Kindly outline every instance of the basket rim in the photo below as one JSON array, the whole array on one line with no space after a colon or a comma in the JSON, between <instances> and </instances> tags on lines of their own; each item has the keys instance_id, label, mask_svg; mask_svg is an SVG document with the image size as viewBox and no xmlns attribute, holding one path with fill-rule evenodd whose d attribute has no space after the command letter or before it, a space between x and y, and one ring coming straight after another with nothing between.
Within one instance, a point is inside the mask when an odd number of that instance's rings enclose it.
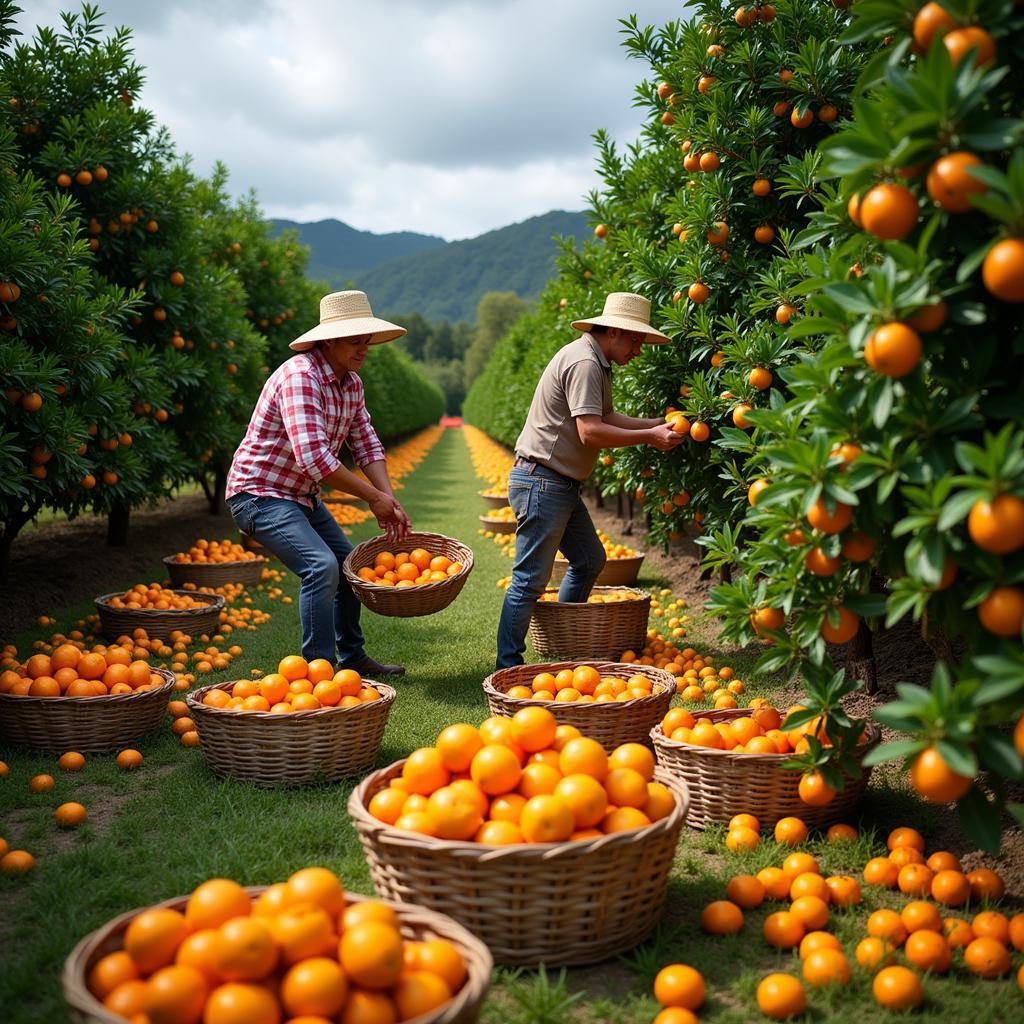
<instances>
[{"instance_id":1,"label":"basket rim","mask_svg":"<svg viewBox=\"0 0 1024 1024\"><path fill-rule=\"evenodd\" d=\"M262 720L289 721L297 720L301 721L316 717L325 717L335 713L358 713L362 711L388 706L394 702L397 696L397 690L392 685L364 678L362 682L371 684L381 692L381 699L368 702L361 702L359 706L331 706L291 712L285 715L268 711L241 711L204 705L202 699L208 692L218 689L226 690L242 680L232 680L205 686L189 691L186 695L186 702L189 707L197 707L201 713L222 713L236 719L244 715L243 721L250 717Z\"/></svg>"},{"instance_id":2,"label":"basket rim","mask_svg":"<svg viewBox=\"0 0 1024 1024\"><path fill-rule=\"evenodd\" d=\"M458 840L445 840L395 828L369 814L366 797L372 787L392 773L398 774L406 762L404 758L371 773L352 790L347 803L348 812L357 828L372 832L402 846L415 847L432 852L439 851L449 853L459 858L487 863L526 856L531 859L546 861L567 853L582 855L633 843L653 835L670 831L685 820L690 804L689 787L685 781L659 766L655 768L654 781L660 782L672 791L676 801L672 812L667 816L642 827L586 839L551 843L521 843L496 846Z\"/></svg>"},{"instance_id":3,"label":"basket rim","mask_svg":"<svg viewBox=\"0 0 1024 1024\"><path fill-rule=\"evenodd\" d=\"M415 543L414 538L437 538L456 546L463 554L461 561L463 568L461 572L444 580L433 581L417 585L413 588L382 587L378 584L372 584L358 576L358 569L371 563L363 561L366 552L371 552L384 541L390 544L385 535L378 535L360 543L351 549L342 566L344 575L352 586L374 594L396 592L400 590L410 590L416 595L431 594L448 587L457 581L461 587L474 565L474 559L472 549L462 541L446 535L422 531L410 531L405 541Z\"/></svg>"},{"instance_id":4,"label":"basket rim","mask_svg":"<svg viewBox=\"0 0 1024 1024\"><path fill-rule=\"evenodd\" d=\"M24 695L19 696L9 693L0 693L0 703L8 699L17 702L16 707L31 707L40 705L55 706L55 702L59 702L58 706L82 703L90 707L105 706L102 702L116 701L122 703L134 699L152 698L155 693L161 693L175 686L176 679L172 671L168 669L150 667L150 672L164 676L166 681L160 686L146 690L100 696L73 696L47 697Z\"/></svg>"},{"instance_id":5,"label":"basket rim","mask_svg":"<svg viewBox=\"0 0 1024 1024\"><path fill-rule=\"evenodd\" d=\"M184 562L180 562L176 561L177 554L166 556L162 559L163 563L169 565L173 564L188 567L200 567L206 569L230 568L242 566L246 566L270 561L265 556L257 554L255 558L235 560L226 562L206 562L202 563Z\"/></svg>"},{"instance_id":6,"label":"basket rim","mask_svg":"<svg viewBox=\"0 0 1024 1024\"><path fill-rule=\"evenodd\" d=\"M162 588L172 593L185 595L195 598L202 598L209 599L207 604L203 608L169 609L137 608L113 608L108 603L110 599L117 597L123 597L125 591L119 591L94 598L94 604L117 614L164 615L195 616L208 613L215 608L220 611L226 604L224 596L219 594L212 594L197 590Z\"/></svg>"},{"instance_id":7,"label":"basket rim","mask_svg":"<svg viewBox=\"0 0 1024 1024\"><path fill-rule=\"evenodd\" d=\"M669 749L677 749L686 751L735 759L743 759L747 763L753 760L769 765L778 766L782 760L792 758L794 752L769 754L738 752L676 741L666 736L659 721L650 731L651 738L656 746L663 746ZM857 751L866 752L880 742L882 736L880 726L867 720L863 720L868 733L867 738L856 746Z\"/></svg>"},{"instance_id":8,"label":"basket rim","mask_svg":"<svg viewBox=\"0 0 1024 1024\"><path fill-rule=\"evenodd\" d=\"M595 602L585 601L581 602L541 601L536 602L535 609L543 606L556 606L562 608L589 608L614 606L618 604L641 604L645 601L650 602L652 594L637 587L626 585L602 585L592 587L591 594L600 591L629 591L642 596L635 602ZM559 588L548 585L545 589L545 593L550 592L557 592Z\"/></svg>"},{"instance_id":9,"label":"basket rim","mask_svg":"<svg viewBox=\"0 0 1024 1024\"><path fill-rule=\"evenodd\" d=\"M633 561L642 562L646 556L646 552L639 552L634 555L614 557L608 555L607 562L617 565ZM568 559L556 556L554 561L556 565L563 565L568 566L570 563Z\"/></svg>"},{"instance_id":10,"label":"basket rim","mask_svg":"<svg viewBox=\"0 0 1024 1024\"><path fill-rule=\"evenodd\" d=\"M444 913L414 904L401 902L355 892L344 888L346 905L367 901L379 902L387 905L398 914L400 925L404 923L442 930L433 921L443 922L444 930L458 932L458 942L471 952L466 958L467 979L447 1003L407 1021L402 1024L422 1024L460 1007L483 1001L489 987L494 965L493 957L485 943L461 923ZM85 952L92 944L99 944L101 933L115 933L125 924L147 910L169 907L183 909L189 895L178 895L159 902L131 909L108 920L82 937L63 961L60 979L65 1003L77 1010L90 1013L103 1012L118 1020L89 990L87 982L88 959ZM270 885L243 886L247 894L254 899L263 893ZM402 916L426 920L404 922Z\"/></svg>"},{"instance_id":11,"label":"basket rim","mask_svg":"<svg viewBox=\"0 0 1024 1024\"><path fill-rule=\"evenodd\" d=\"M655 688L651 694L625 701L603 702L598 706L604 709L612 706L631 708L642 706L643 702L653 702L662 699L666 690L672 695L675 691L675 677L663 669L659 669L654 666L643 666L648 672L634 672L629 674L650 674ZM509 669L496 669L484 678L482 686L486 695L495 694L503 699L525 707L530 706L540 706L550 708L554 701L541 701L529 698L512 697L496 683L495 676ZM602 665L629 668L629 663L614 662L590 659L588 660L539 663L526 666L513 666L509 668L523 668L536 669L535 675L545 671L554 673L565 669L588 665L596 667ZM574 702L563 702L563 707L580 708L589 708L593 702Z\"/></svg>"},{"instance_id":12,"label":"basket rim","mask_svg":"<svg viewBox=\"0 0 1024 1024\"><path fill-rule=\"evenodd\" d=\"M482 489L477 492L478 496L484 497L482 496L494 497L507 495L507 489L503 490L493 490L489 491L485 489Z\"/></svg>"}]
</instances>

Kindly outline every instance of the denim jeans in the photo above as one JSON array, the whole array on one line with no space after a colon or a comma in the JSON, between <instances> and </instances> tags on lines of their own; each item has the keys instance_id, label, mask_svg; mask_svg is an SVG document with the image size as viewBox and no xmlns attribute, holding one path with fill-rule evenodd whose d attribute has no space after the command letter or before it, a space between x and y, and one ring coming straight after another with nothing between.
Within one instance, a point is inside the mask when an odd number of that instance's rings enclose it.
<instances>
[{"instance_id":1,"label":"denim jeans","mask_svg":"<svg viewBox=\"0 0 1024 1024\"><path fill-rule=\"evenodd\" d=\"M299 607L302 632L302 656L308 660L323 658L334 664L356 661L365 656L364 639L359 622L361 606L344 577L341 566L353 546L321 501L317 500L312 509L292 500L241 493L233 496L227 501L233 520L239 529L269 549L300 579Z\"/></svg>"},{"instance_id":2,"label":"denim jeans","mask_svg":"<svg viewBox=\"0 0 1024 1024\"><path fill-rule=\"evenodd\" d=\"M509 475L508 495L517 523L515 557L511 582L506 592L499 622L497 645L497 668L523 664L526 636L534 606L549 580L556 553L560 549L569 561L569 567L559 588L559 601L585 602L606 561L606 555L580 493L580 485L538 464L532 471L514 466Z\"/></svg>"}]
</instances>

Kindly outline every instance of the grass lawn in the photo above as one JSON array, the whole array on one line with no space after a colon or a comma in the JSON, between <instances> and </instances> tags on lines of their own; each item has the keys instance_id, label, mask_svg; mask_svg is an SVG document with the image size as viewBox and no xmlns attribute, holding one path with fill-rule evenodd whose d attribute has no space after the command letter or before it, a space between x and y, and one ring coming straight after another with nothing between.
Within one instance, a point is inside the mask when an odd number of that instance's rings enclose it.
<instances>
[{"instance_id":1,"label":"grass lawn","mask_svg":"<svg viewBox=\"0 0 1024 1024\"><path fill-rule=\"evenodd\" d=\"M55 758L0 747L11 774L0 782L0 837L35 854L38 866L24 878L0 878L0 942L7 953L0 976L0 1019L11 1024L48 1024L66 1019L58 981L63 960L80 937L122 911L184 893L211 876L229 876L244 884L268 884L312 863L335 868L352 891L371 892L368 873L345 807L352 783L288 791L264 791L250 785L219 780L208 771L198 749L183 748L167 727L137 744L147 758L141 770L127 775L116 769L112 755L92 756L77 775L58 772ZM744 930L735 937L713 938L700 931L699 912L709 900L722 898L729 877L780 862L788 851L767 840L756 851L738 856L724 850L722 831L683 832L661 929L652 941L609 964L557 974L499 970L482 1019L489 1022L650 1022L658 1010L650 991L654 974L669 962L687 962L703 972L709 989L701 1019L732 1024L761 1018L753 996L759 979L772 970L800 973L796 954L771 950L760 936L762 921L778 904L748 912ZM461 432L450 429L411 477L401 497L416 527L459 537L473 544L477 564L460 597L444 613L419 619L383 619L368 613L363 618L371 654L407 664L378 761L384 765L433 740L442 727L460 719L478 724L487 714L480 683L493 666L495 632L502 594L495 582L509 571L509 561L491 541L478 537L478 483ZM985 982L968 975L957 957L950 978L926 978L926 1001L916 1020L1020 1021L1023 996L1013 981ZM927 834L932 816L900 792L872 789L858 842L830 846L815 838L806 847L820 858L823 872L859 874L864 862L884 847L884 834L896 824L912 824ZM247 677L253 667L270 672L282 655L299 652L298 608L257 594L257 604L272 611L270 623L233 639L245 649L232 668L202 681ZM851 1023L877 1011L868 975L855 966L852 985L842 990L811 990L808 1019ZM851 961L869 909L906 901L865 886L865 904L851 911L833 910L831 927L842 941ZM68 799L85 803L91 817L78 831L60 832L53 823L52 809ZM30 794L27 780L38 772L53 773L58 783L51 794ZM50 610L62 632L93 608L82 606ZM14 639L23 655L42 631ZM372 521L353 530L357 542L377 531ZM754 659L730 659L741 677ZM109 591L139 580L110 579ZM296 595L296 580L288 576L284 594ZM150 578L162 578L162 567L154 564ZM769 693L769 682L747 692Z\"/></svg>"}]
</instances>

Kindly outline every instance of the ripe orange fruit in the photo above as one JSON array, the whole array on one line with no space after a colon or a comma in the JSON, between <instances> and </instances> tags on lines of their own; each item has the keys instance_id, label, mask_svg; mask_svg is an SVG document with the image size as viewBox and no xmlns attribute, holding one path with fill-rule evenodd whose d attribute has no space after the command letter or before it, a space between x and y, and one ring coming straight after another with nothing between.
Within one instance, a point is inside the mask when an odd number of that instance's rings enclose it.
<instances>
[{"instance_id":1,"label":"ripe orange fruit","mask_svg":"<svg viewBox=\"0 0 1024 1024\"><path fill-rule=\"evenodd\" d=\"M801 801L813 807L824 807L834 799L836 792L825 780L819 769L803 774L798 785L798 791Z\"/></svg>"},{"instance_id":2,"label":"ripe orange fruit","mask_svg":"<svg viewBox=\"0 0 1024 1024\"><path fill-rule=\"evenodd\" d=\"M932 745L916 756L911 765L910 776L912 784L919 795L930 802L941 803L949 803L957 800L966 794L971 787L973 779L952 771L938 749Z\"/></svg>"},{"instance_id":3,"label":"ripe orange fruit","mask_svg":"<svg viewBox=\"0 0 1024 1024\"><path fill-rule=\"evenodd\" d=\"M958 27L958 23L955 19L939 2L928 2L921 7L915 16L913 24L913 36L915 47L919 53L927 52L936 36L940 38L953 29Z\"/></svg>"},{"instance_id":4,"label":"ripe orange fruit","mask_svg":"<svg viewBox=\"0 0 1024 1024\"><path fill-rule=\"evenodd\" d=\"M783 862L782 869L791 881L802 874L806 873L820 875L820 868L816 859L810 854L802 851L798 851L788 855Z\"/></svg>"},{"instance_id":5,"label":"ripe orange fruit","mask_svg":"<svg viewBox=\"0 0 1024 1024\"><path fill-rule=\"evenodd\" d=\"M907 935L907 929L901 918L900 914L888 908L882 908L871 914L868 919L866 929L869 935L884 939L896 946L902 945Z\"/></svg>"},{"instance_id":6,"label":"ripe orange fruit","mask_svg":"<svg viewBox=\"0 0 1024 1024\"><path fill-rule=\"evenodd\" d=\"M526 842L545 843L561 842L569 839L576 827L573 812L565 802L553 795L541 795L529 798L522 809L518 825Z\"/></svg>"},{"instance_id":7,"label":"ripe orange fruit","mask_svg":"<svg viewBox=\"0 0 1024 1024\"><path fill-rule=\"evenodd\" d=\"M900 378L911 372L917 365L920 360L923 350L919 335L913 328L898 322L891 322L880 326L869 336L865 349L865 360L877 373L894 378Z\"/></svg>"},{"instance_id":8,"label":"ripe orange fruit","mask_svg":"<svg viewBox=\"0 0 1024 1024\"><path fill-rule=\"evenodd\" d=\"M802 920L795 914L790 911L780 911L767 916L763 926L764 937L769 944L781 949L787 949L798 945L804 936L807 930Z\"/></svg>"},{"instance_id":9,"label":"ripe orange fruit","mask_svg":"<svg viewBox=\"0 0 1024 1024\"><path fill-rule=\"evenodd\" d=\"M967 878L971 891L971 898L980 901L985 900L996 901L1002 898L1006 889L1002 879L997 872L987 868L979 868L968 873Z\"/></svg>"},{"instance_id":10,"label":"ripe orange fruit","mask_svg":"<svg viewBox=\"0 0 1024 1024\"><path fill-rule=\"evenodd\" d=\"M911 863L900 868L897 880L897 885L900 890L908 895L929 896L934 873L925 864Z\"/></svg>"},{"instance_id":11,"label":"ripe orange fruit","mask_svg":"<svg viewBox=\"0 0 1024 1024\"><path fill-rule=\"evenodd\" d=\"M573 816L575 828L580 829L597 826L603 819L608 805L608 794L599 781L588 775L577 773L560 779L555 788L554 795L568 807ZM517 822L522 814L520 806ZM495 810L492 806L492 818Z\"/></svg>"},{"instance_id":12,"label":"ripe orange fruit","mask_svg":"<svg viewBox=\"0 0 1024 1024\"><path fill-rule=\"evenodd\" d=\"M901 846L909 846L923 853L925 846L924 837L916 830L909 827L901 826L891 831L887 838L887 848L891 851Z\"/></svg>"},{"instance_id":13,"label":"ripe orange fruit","mask_svg":"<svg viewBox=\"0 0 1024 1024\"><path fill-rule=\"evenodd\" d=\"M558 723L553 714L544 707L522 707L511 719L511 733L513 740L529 753L535 752L548 748L554 740Z\"/></svg>"},{"instance_id":14,"label":"ripe orange fruit","mask_svg":"<svg viewBox=\"0 0 1024 1024\"><path fill-rule=\"evenodd\" d=\"M939 973L945 973L951 965L951 953L950 946L941 932L929 929L922 929L912 933L905 942L904 953L909 963L923 970L929 970Z\"/></svg>"},{"instance_id":15,"label":"ripe orange fruit","mask_svg":"<svg viewBox=\"0 0 1024 1024\"><path fill-rule=\"evenodd\" d=\"M877 1003L889 1009L902 1010L917 1006L923 998L923 990L919 977L908 968L898 965L885 967L876 974L872 984L872 991Z\"/></svg>"},{"instance_id":16,"label":"ripe orange fruit","mask_svg":"<svg viewBox=\"0 0 1024 1024\"><path fill-rule=\"evenodd\" d=\"M827 842L831 843L856 840L858 833L854 827L844 823L838 823L829 827L826 833L826 838Z\"/></svg>"},{"instance_id":17,"label":"ripe orange fruit","mask_svg":"<svg viewBox=\"0 0 1024 1024\"><path fill-rule=\"evenodd\" d=\"M278 962L279 951L269 924L265 919L257 916L233 917L218 929L214 949L214 965L221 977L228 981L258 981L270 974Z\"/></svg>"},{"instance_id":18,"label":"ripe orange fruit","mask_svg":"<svg viewBox=\"0 0 1024 1024\"><path fill-rule=\"evenodd\" d=\"M80 803L74 802L67 802L58 806L53 814L58 824L63 827L76 827L86 820L87 814L86 808Z\"/></svg>"},{"instance_id":19,"label":"ripe orange fruit","mask_svg":"<svg viewBox=\"0 0 1024 1024\"><path fill-rule=\"evenodd\" d=\"M897 868L897 870L901 869L908 864L924 864L924 856L915 848L907 846L900 846L891 851L888 858Z\"/></svg>"},{"instance_id":20,"label":"ripe orange fruit","mask_svg":"<svg viewBox=\"0 0 1024 1024\"><path fill-rule=\"evenodd\" d=\"M217 928L222 924L234 917L248 916L252 909L252 902L249 896L237 882L224 878L215 878L202 883L192 892L186 905L185 918L192 930Z\"/></svg>"},{"instance_id":21,"label":"ripe orange fruit","mask_svg":"<svg viewBox=\"0 0 1024 1024\"><path fill-rule=\"evenodd\" d=\"M892 963L895 956L895 949L890 942L879 937L871 936L860 941L856 947L855 956L859 964L866 969L874 971L881 966L886 966Z\"/></svg>"},{"instance_id":22,"label":"ripe orange fruit","mask_svg":"<svg viewBox=\"0 0 1024 1024\"><path fill-rule=\"evenodd\" d=\"M996 45L990 34L976 25L954 29L945 34L942 39L954 67L958 66L970 51L976 51L974 62L975 66L980 67L992 61L996 55Z\"/></svg>"},{"instance_id":23,"label":"ripe orange fruit","mask_svg":"<svg viewBox=\"0 0 1024 1024\"><path fill-rule=\"evenodd\" d=\"M784 973L773 973L764 978L757 987L756 995L758 1006L765 1015L774 1019L783 1020L802 1014L806 1008L806 993L800 981L791 975Z\"/></svg>"},{"instance_id":24,"label":"ripe orange fruit","mask_svg":"<svg viewBox=\"0 0 1024 1024\"><path fill-rule=\"evenodd\" d=\"M733 877L727 884L726 893L732 903L743 909L753 909L761 905L765 898L765 886L759 879L750 875L742 874Z\"/></svg>"},{"instance_id":25,"label":"ripe orange fruit","mask_svg":"<svg viewBox=\"0 0 1024 1024\"><path fill-rule=\"evenodd\" d=\"M831 576L838 572L842 564L841 558L826 555L822 548L816 547L808 551L805 557L805 564L808 570L815 575L825 577Z\"/></svg>"},{"instance_id":26,"label":"ripe orange fruit","mask_svg":"<svg viewBox=\"0 0 1024 1024\"><path fill-rule=\"evenodd\" d=\"M842 952L842 946L838 938L830 932L824 931L813 931L807 933L801 941L797 952L801 960L805 960L810 954L820 949L830 949Z\"/></svg>"},{"instance_id":27,"label":"ripe orange fruit","mask_svg":"<svg viewBox=\"0 0 1024 1024\"><path fill-rule=\"evenodd\" d=\"M309 666L305 659L300 656L292 655L288 655L280 661L278 668L278 673L290 682L308 677Z\"/></svg>"},{"instance_id":28,"label":"ripe orange fruit","mask_svg":"<svg viewBox=\"0 0 1024 1024\"><path fill-rule=\"evenodd\" d=\"M484 743L479 731L473 726L463 723L456 723L443 730L438 737L436 747L443 766L451 772L463 772L468 770L475 754L483 747Z\"/></svg>"},{"instance_id":29,"label":"ripe orange fruit","mask_svg":"<svg viewBox=\"0 0 1024 1024\"><path fill-rule=\"evenodd\" d=\"M973 504L968 517L968 532L975 544L983 550L999 554L1011 553L1024 546L1024 501L1012 494L1003 493L994 497L991 502L980 499Z\"/></svg>"},{"instance_id":30,"label":"ripe orange fruit","mask_svg":"<svg viewBox=\"0 0 1024 1024\"><path fill-rule=\"evenodd\" d=\"M742 929L744 922L743 914L740 907L728 900L718 900L706 905L701 914L701 924L703 929L710 934L718 935L735 934Z\"/></svg>"},{"instance_id":31,"label":"ripe orange fruit","mask_svg":"<svg viewBox=\"0 0 1024 1024\"><path fill-rule=\"evenodd\" d=\"M952 213L966 213L973 209L970 199L970 194L978 194L986 192L987 186L970 173L972 167L983 167L983 162L974 154L966 152L955 152L943 156L932 165L927 176L926 185L929 196L945 210Z\"/></svg>"},{"instance_id":32,"label":"ripe orange fruit","mask_svg":"<svg viewBox=\"0 0 1024 1024\"><path fill-rule=\"evenodd\" d=\"M81 770L85 764L85 759L82 754L74 751L70 751L61 755L59 759L58 764L61 770L66 771L73 772Z\"/></svg>"},{"instance_id":33,"label":"ripe orange fruit","mask_svg":"<svg viewBox=\"0 0 1024 1024\"><path fill-rule=\"evenodd\" d=\"M992 295L1005 302L1024 302L1024 238L1007 238L999 241L990 249L983 262L982 275L985 286Z\"/></svg>"},{"instance_id":34,"label":"ripe orange fruit","mask_svg":"<svg viewBox=\"0 0 1024 1024\"><path fill-rule=\"evenodd\" d=\"M859 202L858 214L864 229L878 238L888 240L899 240L905 238L918 223L918 202L915 194L903 185L887 182L878 184L869 190Z\"/></svg>"},{"instance_id":35,"label":"ripe orange fruit","mask_svg":"<svg viewBox=\"0 0 1024 1024\"><path fill-rule=\"evenodd\" d=\"M144 1014L148 1007L149 997L148 983L140 979L130 979L116 986L103 1000L104 1007L113 1013L127 1019L134 1019L138 1014L148 1021L148 1015Z\"/></svg>"},{"instance_id":36,"label":"ripe orange fruit","mask_svg":"<svg viewBox=\"0 0 1024 1024\"><path fill-rule=\"evenodd\" d=\"M820 897L807 895L799 897L791 902L790 913L800 921L805 930L817 930L824 929L829 919L828 903Z\"/></svg>"},{"instance_id":37,"label":"ripe orange fruit","mask_svg":"<svg viewBox=\"0 0 1024 1024\"><path fill-rule=\"evenodd\" d=\"M293 1018L303 1015L324 1017L333 1019L341 1010L348 995L349 985L345 972L336 960L323 956L303 960L293 965L282 978L279 993L280 1000L289 1016Z\"/></svg>"},{"instance_id":38,"label":"ripe orange fruit","mask_svg":"<svg viewBox=\"0 0 1024 1024\"><path fill-rule=\"evenodd\" d=\"M738 852L756 849L760 844L761 839L760 834L747 826L739 825L734 828L730 828L726 836L725 845L732 852Z\"/></svg>"},{"instance_id":39,"label":"ripe orange fruit","mask_svg":"<svg viewBox=\"0 0 1024 1024\"><path fill-rule=\"evenodd\" d=\"M451 989L445 980L437 975L427 971L410 971L402 974L395 985L393 992L394 1001L401 1019L406 1020L428 1013L450 1000L453 994Z\"/></svg>"},{"instance_id":40,"label":"ripe orange fruit","mask_svg":"<svg viewBox=\"0 0 1024 1024\"><path fill-rule=\"evenodd\" d=\"M230 983L221 985L212 991L203 1010L203 1024L280 1024L281 1016L280 1006L273 993L265 985L248 983Z\"/></svg>"},{"instance_id":41,"label":"ripe orange fruit","mask_svg":"<svg viewBox=\"0 0 1024 1024\"><path fill-rule=\"evenodd\" d=\"M809 871L799 873L792 877L790 888L790 899L795 900L805 896L815 896L827 903L830 901L830 893L825 879L817 872Z\"/></svg>"},{"instance_id":42,"label":"ripe orange fruit","mask_svg":"<svg viewBox=\"0 0 1024 1024\"><path fill-rule=\"evenodd\" d=\"M705 982L699 971L685 964L677 963L662 968L656 976L653 987L655 999L664 1007L679 1007L695 1012L702 1005L705 995Z\"/></svg>"},{"instance_id":43,"label":"ripe orange fruit","mask_svg":"<svg viewBox=\"0 0 1024 1024\"><path fill-rule=\"evenodd\" d=\"M294 872L287 881L287 896L290 903L308 902L321 906L332 916L339 914L346 907L346 899L343 887L337 875L329 869L317 866L310 866Z\"/></svg>"},{"instance_id":44,"label":"ripe orange fruit","mask_svg":"<svg viewBox=\"0 0 1024 1024\"><path fill-rule=\"evenodd\" d=\"M492 743L484 746L474 755L470 767L471 778L488 796L496 796L512 792L519 783L522 771L519 759L510 747Z\"/></svg>"},{"instance_id":45,"label":"ripe orange fruit","mask_svg":"<svg viewBox=\"0 0 1024 1024\"><path fill-rule=\"evenodd\" d=\"M808 513L808 520L812 527L827 534L833 534L841 532L848 527L852 519L852 507L841 502L835 502L831 511L829 504L824 496L820 496Z\"/></svg>"},{"instance_id":46,"label":"ripe orange fruit","mask_svg":"<svg viewBox=\"0 0 1024 1024\"><path fill-rule=\"evenodd\" d=\"M788 899L791 881L789 875L777 867L766 867L757 873L756 878L764 888L766 898L779 901Z\"/></svg>"},{"instance_id":47,"label":"ripe orange fruit","mask_svg":"<svg viewBox=\"0 0 1024 1024\"><path fill-rule=\"evenodd\" d=\"M175 964L158 969L147 981L147 993L146 1018L154 1024L180 1024L191 1021L199 1021L208 995L208 984L205 975L194 966Z\"/></svg>"},{"instance_id":48,"label":"ripe orange fruit","mask_svg":"<svg viewBox=\"0 0 1024 1024\"><path fill-rule=\"evenodd\" d=\"M933 904L924 900L912 901L904 906L900 912L901 919L909 935L921 930L928 930L938 933L942 931L943 926L940 912Z\"/></svg>"},{"instance_id":49,"label":"ripe orange fruit","mask_svg":"<svg viewBox=\"0 0 1024 1024\"><path fill-rule=\"evenodd\" d=\"M143 911L130 922L124 935L124 948L142 974L147 975L171 963L178 947L188 934L190 929L184 915L177 911L166 908L153 908Z\"/></svg>"},{"instance_id":50,"label":"ripe orange fruit","mask_svg":"<svg viewBox=\"0 0 1024 1024\"><path fill-rule=\"evenodd\" d=\"M88 986L91 993L101 1001L116 987L126 981L138 979L139 975L138 969L127 952L122 949L102 956L91 969L88 976Z\"/></svg>"},{"instance_id":51,"label":"ripe orange fruit","mask_svg":"<svg viewBox=\"0 0 1024 1024\"><path fill-rule=\"evenodd\" d=\"M817 988L832 984L843 986L849 984L851 977L850 965L841 949L823 947L812 950L803 960L803 977L809 984Z\"/></svg>"},{"instance_id":52,"label":"ripe orange fruit","mask_svg":"<svg viewBox=\"0 0 1024 1024\"><path fill-rule=\"evenodd\" d=\"M778 843L791 846L796 846L806 841L808 834L807 826L801 819L794 817L786 817L779 820L776 824L773 836Z\"/></svg>"},{"instance_id":53,"label":"ripe orange fruit","mask_svg":"<svg viewBox=\"0 0 1024 1024\"><path fill-rule=\"evenodd\" d=\"M1008 974L1012 966L1009 953L1004 944L997 939L989 937L980 937L970 942L964 951L964 961L969 970L983 978L993 979Z\"/></svg>"},{"instance_id":54,"label":"ripe orange fruit","mask_svg":"<svg viewBox=\"0 0 1024 1024\"><path fill-rule=\"evenodd\" d=\"M559 753L559 768L564 776L580 773L590 775L602 782L608 774L608 756L601 744L595 740L582 736L568 740Z\"/></svg>"},{"instance_id":55,"label":"ripe orange fruit","mask_svg":"<svg viewBox=\"0 0 1024 1024\"><path fill-rule=\"evenodd\" d=\"M450 778L450 773L444 765L438 750L431 746L414 750L407 758L402 770L402 780L410 792L426 796L442 786L447 784Z\"/></svg>"},{"instance_id":56,"label":"ripe orange fruit","mask_svg":"<svg viewBox=\"0 0 1024 1024\"><path fill-rule=\"evenodd\" d=\"M143 762L143 756L139 751L132 748L128 748L119 752L116 758L116 765L123 770L133 770L141 766Z\"/></svg>"},{"instance_id":57,"label":"ripe orange fruit","mask_svg":"<svg viewBox=\"0 0 1024 1024\"><path fill-rule=\"evenodd\" d=\"M1019 634L1024 623L1024 590L1018 587L1002 586L995 587L978 606L978 617L983 627L989 632L997 636L1014 637Z\"/></svg>"},{"instance_id":58,"label":"ripe orange fruit","mask_svg":"<svg viewBox=\"0 0 1024 1024\"><path fill-rule=\"evenodd\" d=\"M855 531L844 539L841 549L841 554L850 561L860 563L869 560L874 552L876 544L874 539L864 531Z\"/></svg>"},{"instance_id":59,"label":"ripe orange fruit","mask_svg":"<svg viewBox=\"0 0 1024 1024\"><path fill-rule=\"evenodd\" d=\"M402 940L396 928L378 921L366 921L343 931L339 948L339 960L353 983L363 988L376 989L390 988L397 981L403 965Z\"/></svg>"}]
</instances>

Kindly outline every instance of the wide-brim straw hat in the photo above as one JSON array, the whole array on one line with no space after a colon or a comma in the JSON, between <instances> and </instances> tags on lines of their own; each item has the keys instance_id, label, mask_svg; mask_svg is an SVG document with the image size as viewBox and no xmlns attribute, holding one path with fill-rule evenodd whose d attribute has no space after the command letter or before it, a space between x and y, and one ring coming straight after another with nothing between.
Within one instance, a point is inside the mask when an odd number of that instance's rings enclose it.
<instances>
[{"instance_id":1,"label":"wide-brim straw hat","mask_svg":"<svg viewBox=\"0 0 1024 1024\"><path fill-rule=\"evenodd\" d=\"M320 323L291 342L289 346L293 351L301 352L313 348L318 340L355 337L371 335L370 344L378 344L392 341L406 334L406 329L374 316L365 293L356 289L331 293L323 297L320 302Z\"/></svg>"},{"instance_id":2,"label":"wide-brim straw hat","mask_svg":"<svg viewBox=\"0 0 1024 1024\"><path fill-rule=\"evenodd\" d=\"M603 312L599 316L584 320L573 321L571 325L575 330L586 332L597 326L615 327L630 332L639 332L645 335L643 342L651 344L663 344L671 341L669 337L650 326L650 301L643 296L635 293L613 292L606 296Z\"/></svg>"}]
</instances>

